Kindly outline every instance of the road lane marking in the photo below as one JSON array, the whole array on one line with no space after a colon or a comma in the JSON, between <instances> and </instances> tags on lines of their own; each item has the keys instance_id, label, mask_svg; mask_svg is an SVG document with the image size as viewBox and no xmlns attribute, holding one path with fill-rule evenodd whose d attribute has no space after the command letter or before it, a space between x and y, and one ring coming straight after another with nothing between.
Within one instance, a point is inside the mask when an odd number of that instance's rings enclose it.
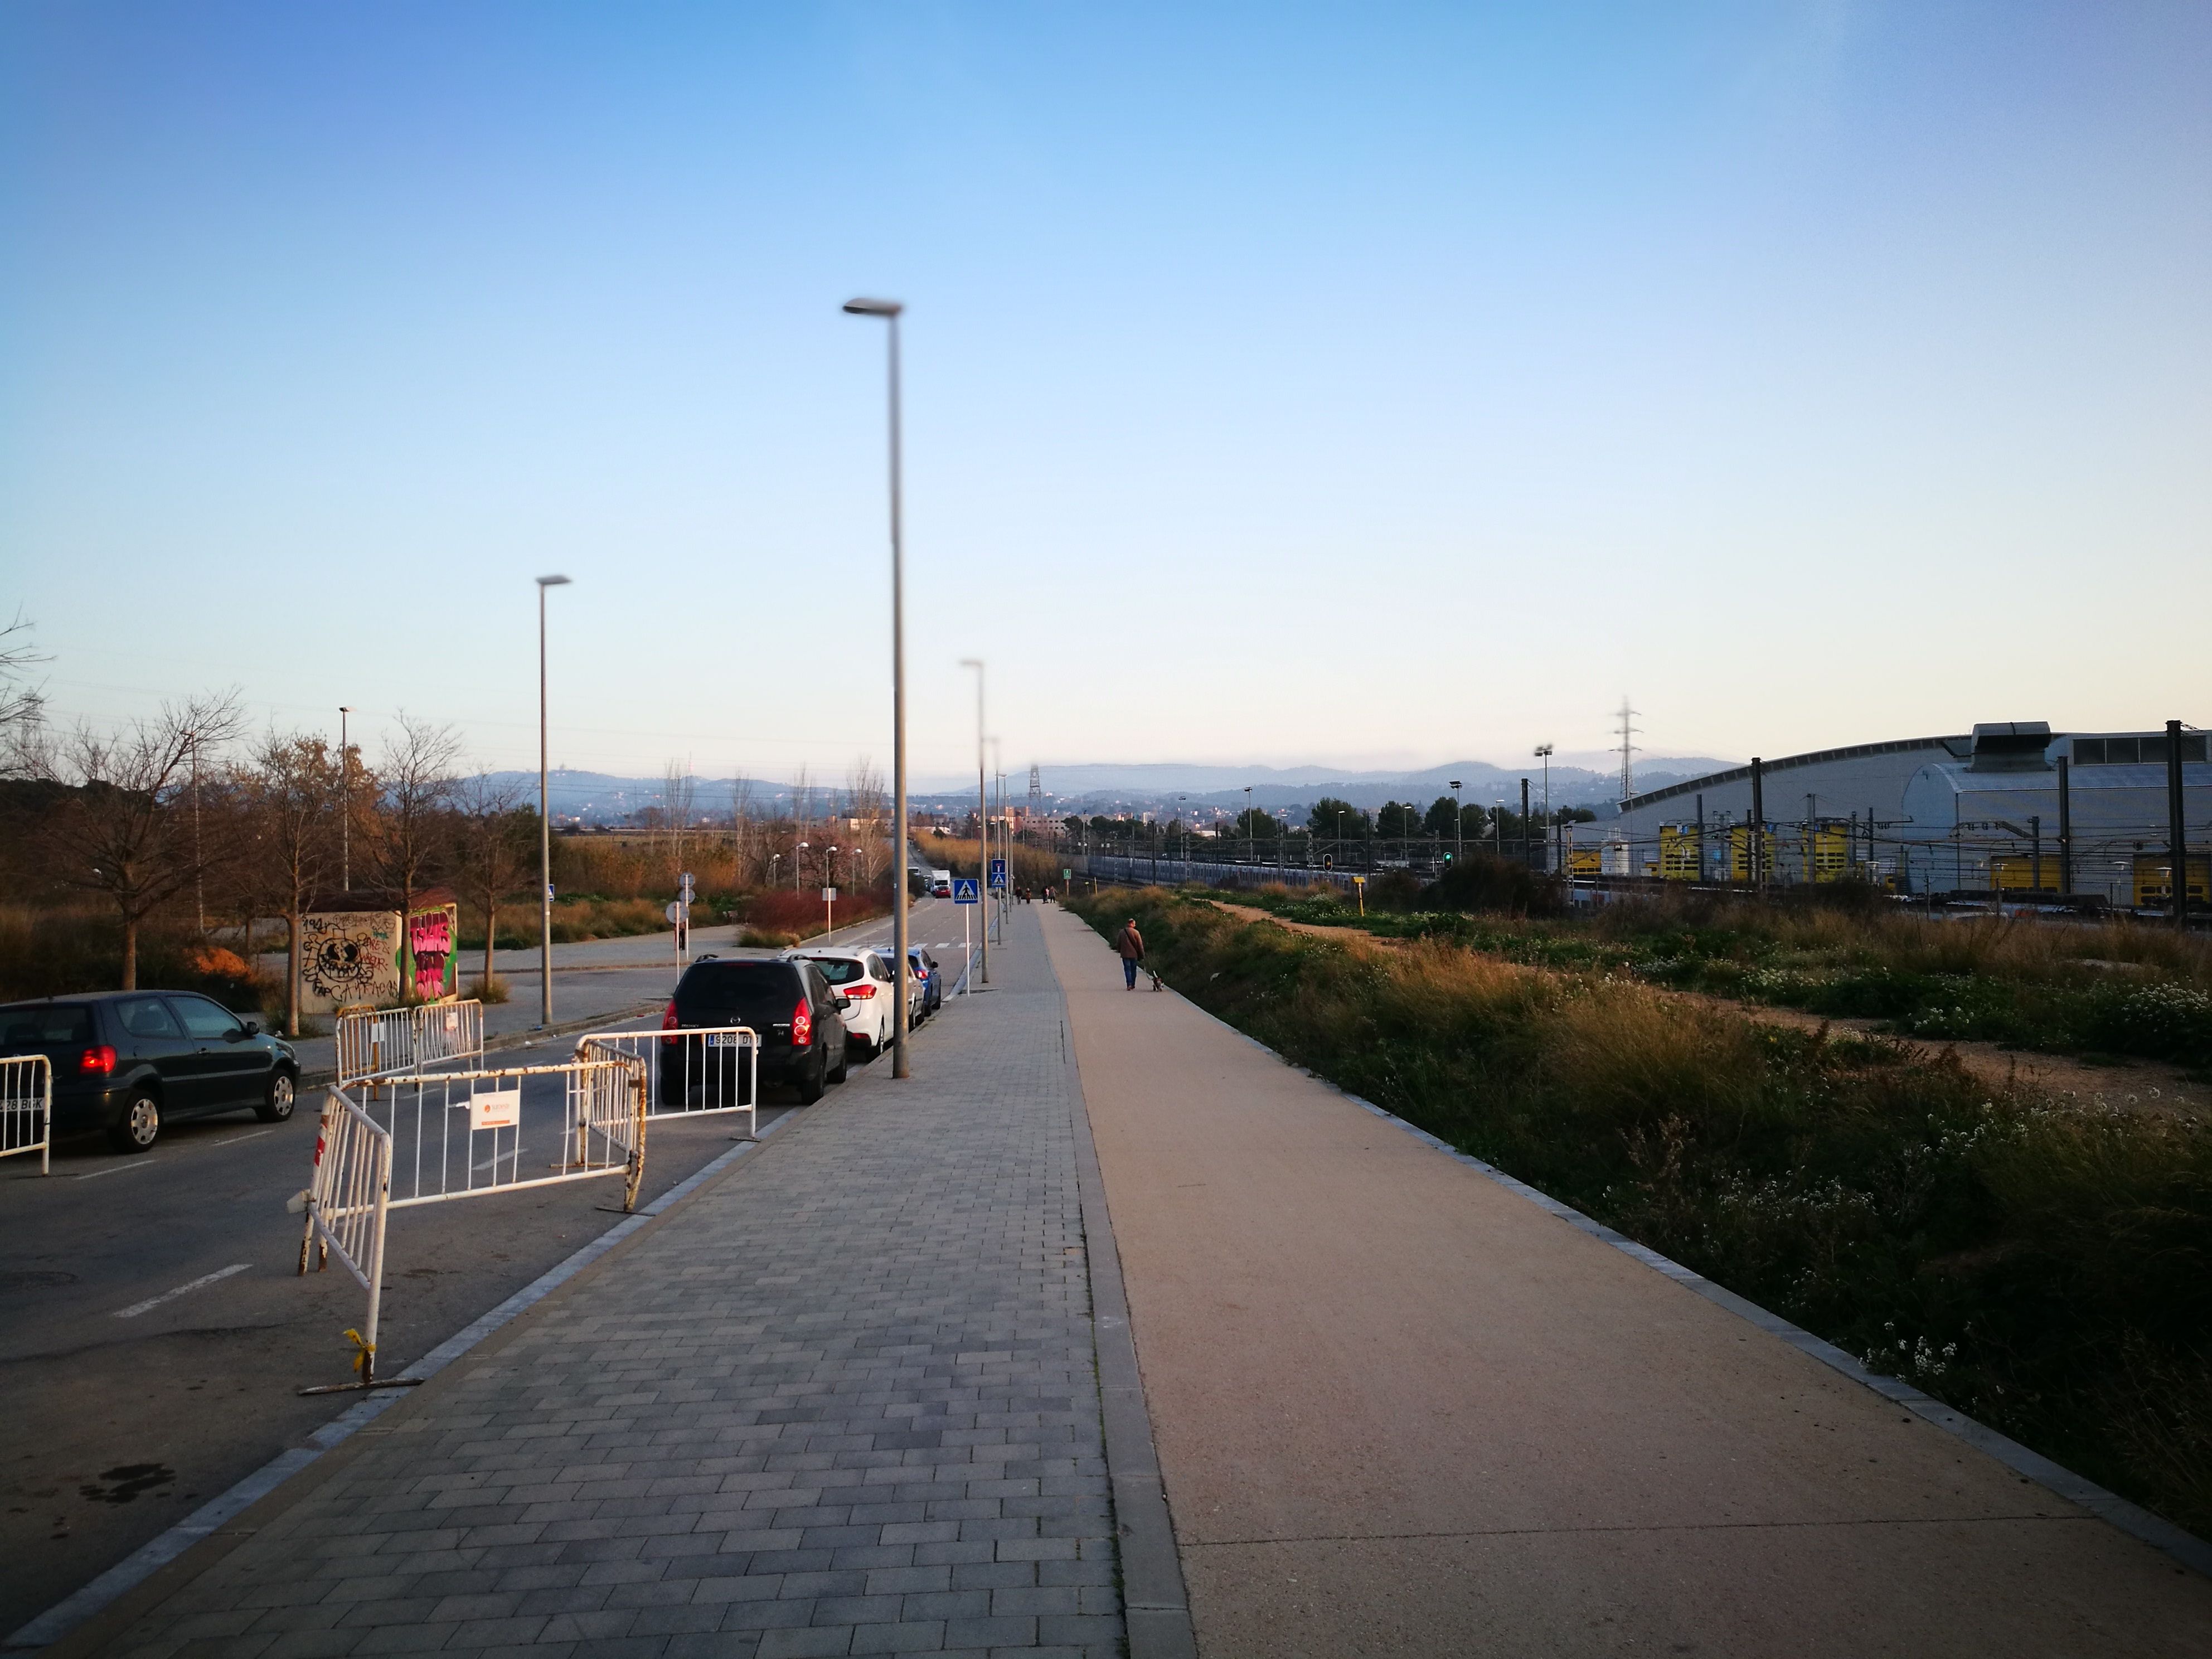
<instances>
[{"instance_id":1,"label":"road lane marking","mask_svg":"<svg viewBox=\"0 0 2212 1659\"><path fill-rule=\"evenodd\" d=\"M235 1145L261 1136L275 1133L274 1129L263 1129L234 1137L227 1140L210 1144L210 1149Z\"/></svg>"},{"instance_id":2,"label":"road lane marking","mask_svg":"<svg viewBox=\"0 0 2212 1659\"><path fill-rule=\"evenodd\" d=\"M238 1263L212 1273L116 1312L117 1318L135 1317L171 1300L246 1270L250 1264Z\"/></svg>"},{"instance_id":3,"label":"road lane marking","mask_svg":"<svg viewBox=\"0 0 2212 1659\"><path fill-rule=\"evenodd\" d=\"M154 1160L141 1158L127 1163L121 1163L101 1169L75 1176L71 1178L78 1180L98 1178L108 1174L149 1167Z\"/></svg>"}]
</instances>

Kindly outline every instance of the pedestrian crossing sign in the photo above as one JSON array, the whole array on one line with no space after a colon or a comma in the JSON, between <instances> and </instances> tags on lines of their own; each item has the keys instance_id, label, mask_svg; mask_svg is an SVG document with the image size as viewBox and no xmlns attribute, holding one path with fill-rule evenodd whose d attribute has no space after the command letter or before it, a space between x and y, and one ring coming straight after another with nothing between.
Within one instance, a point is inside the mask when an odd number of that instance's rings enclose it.
<instances>
[{"instance_id":1,"label":"pedestrian crossing sign","mask_svg":"<svg viewBox=\"0 0 2212 1659\"><path fill-rule=\"evenodd\" d=\"M980 902L977 879L955 878L952 882L953 899L956 904L975 904Z\"/></svg>"}]
</instances>

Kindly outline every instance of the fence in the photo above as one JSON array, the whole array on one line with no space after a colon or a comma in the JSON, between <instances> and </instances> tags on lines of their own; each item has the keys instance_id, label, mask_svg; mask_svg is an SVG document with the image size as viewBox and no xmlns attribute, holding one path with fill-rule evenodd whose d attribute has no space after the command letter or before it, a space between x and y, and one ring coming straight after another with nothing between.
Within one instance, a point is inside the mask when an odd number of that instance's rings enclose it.
<instances>
[{"instance_id":1,"label":"fence","mask_svg":"<svg viewBox=\"0 0 2212 1659\"><path fill-rule=\"evenodd\" d=\"M741 1111L748 1113L747 1135L757 1135L760 1041L756 1031L743 1025L653 1031L592 1033L578 1039L577 1060L619 1059L645 1066L648 1116L667 1116Z\"/></svg>"},{"instance_id":2,"label":"fence","mask_svg":"<svg viewBox=\"0 0 2212 1659\"><path fill-rule=\"evenodd\" d=\"M319 1127L298 1272L304 1276L313 1259L325 1267L332 1251L367 1291L368 1300L363 1331L348 1333L355 1343L360 1382L353 1387L375 1387L374 1360L380 1319L383 1261L391 1170L392 1135L359 1107L333 1089L328 1092ZM336 1391L319 1388L301 1390L305 1395Z\"/></svg>"},{"instance_id":3,"label":"fence","mask_svg":"<svg viewBox=\"0 0 2212 1659\"><path fill-rule=\"evenodd\" d=\"M395 1009L349 1012L338 1017L336 1033L337 1083L341 1088L367 1079L420 1071L433 1065L480 1057L483 1053L483 1004L472 1000Z\"/></svg>"},{"instance_id":4,"label":"fence","mask_svg":"<svg viewBox=\"0 0 2212 1659\"><path fill-rule=\"evenodd\" d=\"M561 1064L375 1077L329 1090L319 1131L299 1271L325 1265L332 1249L370 1292L367 1326L355 1335L361 1382L343 1387L373 1387L386 1218L392 1210L607 1176L624 1178L624 1211L634 1209L642 1182L646 1139L647 1066L642 1059L609 1051ZM542 1098L526 1115L524 1096L535 1079L557 1080L562 1099L557 1119Z\"/></svg>"},{"instance_id":5,"label":"fence","mask_svg":"<svg viewBox=\"0 0 2212 1659\"><path fill-rule=\"evenodd\" d=\"M0 1157L37 1151L42 1175L50 1173L50 1152L52 1134L52 1080L51 1060L43 1054L0 1060Z\"/></svg>"}]
</instances>

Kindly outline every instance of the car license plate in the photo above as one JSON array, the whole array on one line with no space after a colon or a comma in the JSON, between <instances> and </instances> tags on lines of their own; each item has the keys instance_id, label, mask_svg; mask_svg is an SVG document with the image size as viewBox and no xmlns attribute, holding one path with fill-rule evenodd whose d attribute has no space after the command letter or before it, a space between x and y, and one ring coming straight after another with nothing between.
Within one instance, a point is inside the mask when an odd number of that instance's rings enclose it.
<instances>
[{"instance_id":1,"label":"car license plate","mask_svg":"<svg viewBox=\"0 0 2212 1659\"><path fill-rule=\"evenodd\" d=\"M711 1048L726 1047L733 1048L740 1046L742 1038L736 1033L709 1032L706 1036L707 1046Z\"/></svg>"}]
</instances>

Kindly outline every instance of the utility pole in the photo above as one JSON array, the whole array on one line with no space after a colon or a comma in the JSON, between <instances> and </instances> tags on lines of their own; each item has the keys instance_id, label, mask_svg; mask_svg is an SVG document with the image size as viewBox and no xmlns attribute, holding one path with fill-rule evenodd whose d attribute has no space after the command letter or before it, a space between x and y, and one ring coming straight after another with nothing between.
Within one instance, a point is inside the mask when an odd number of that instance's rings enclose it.
<instances>
[{"instance_id":1,"label":"utility pole","mask_svg":"<svg viewBox=\"0 0 2212 1659\"><path fill-rule=\"evenodd\" d=\"M194 869L198 929L204 939L206 933L204 881L204 862L202 844L199 774L199 732L193 731L185 734L190 744L194 847Z\"/></svg>"},{"instance_id":2,"label":"utility pole","mask_svg":"<svg viewBox=\"0 0 2212 1659\"><path fill-rule=\"evenodd\" d=\"M978 799L979 898L986 907L988 902L988 875L989 827L988 805L985 781L985 665L981 659L962 659L962 666L972 668L977 672L977 754ZM989 927L988 908L981 927L978 963L981 984L989 984L988 962Z\"/></svg>"},{"instance_id":3,"label":"utility pole","mask_svg":"<svg viewBox=\"0 0 2212 1659\"><path fill-rule=\"evenodd\" d=\"M1257 863L1254 837L1254 821L1252 816L1252 787L1247 786L1243 788L1247 797L1247 805L1244 815L1248 840L1248 862Z\"/></svg>"},{"instance_id":4,"label":"utility pole","mask_svg":"<svg viewBox=\"0 0 2212 1659\"><path fill-rule=\"evenodd\" d=\"M340 706L341 721L340 788L341 799L342 891L349 891L350 754L348 722L351 709L349 706Z\"/></svg>"},{"instance_id":5,"label":"utility pole","mask_svg":"<svg viewBox=\"0 0 2212 1659\"><path fill-rule=\"evenodd\" d=\"M1556 872L1558 862L1554 845L1557 840L1557 826L1553 823L1548 788L1548 763L1554 750L1553 744L1547 742L1535 745L1532 754L1542 762L1542 787L1543 808L1547 827L1547 868Z\"/></svg>"},{"instance_id":6,"label":"utility pole","mask_svg":"<svg viewBox=\"0 0 2212 1659\"><path fill-rule=\"evenodd\" d=\"M1521 826L1522 830L1523 856L1524 864L1533 865L1532 842L1529 832L1529 781L1525 776L1520 779L1521 803Z\"/></svg>"},{"instance_id":7,"label":"utility pole","mask_svg":"<svg viewBox=\"0 0 2212 1659\"><path fill-rule=\"evenodd\" d=\"M2074 891L2070 815L2069 764L2068 757L2062 757L2057 761L2060 890L2062 894L2070 896Z\"/></svg>"},{"instance_id":8,"label":"utility pole","mask_svg":"<svg viewBox=\"0 0 2212 1659\"><path fill-rule=\"evenodd\" d=\"M541 1027L550 1027L553 1023L551 989L552 974L550 924L551 886L550 872L550 818L547 699L546 592L552 586L569 585L571 579L562 574L536 578L539 602L540 665L541 992Z\"/></svg>"},{"instance_id":9,"label":"utility pole","mask_svg":"<svg viewBox=\"0 0 2212 1659\"><path fill-rule=\"evenodd\" d=\"M1632 756L1635 747L1632 738L1641 729L1632 726L1632 719L1638 711L1633 710L1627 697L1624 696L1618 716L1620 723L1620 799L1625 801L1630 799L1634 792Z\"/></svg>"},{"instance_id":10,"label":"utility pole","mask_svg":"<svg viewBox=\"0 0 2212 1659\"><path fill-rule=\"evenodd\" d=\"M1750 763L1752 802L1748 835L1748 874L1754 890L1763 891L1765 879L1764 837L1763 764L1760 757L1753 757Z\"/></svg>"},{"instance_id":11,"label":"utility pole","mask_svg":"<svg viewBox=\"0 0 2212 1659\"><path fill-rule=\"evenodd\" d=\"M1461 799L1462 781L1453 780L1449 782L1454 796L1455 845L1455 864L1464 866L1464 842Z\"/></svg>"},{"instance_id":12,"label":"utility pole","mask_svg":"<svg viewBox=\"0 0 2212 1659\"><path fill-rule=\"evenodd\" d=\"M2187 850L2185 842L2184 774L2182 754L2183 722L2172 719L2166 722L2172 921L2178 930L2187 927Z\"/></svg>"}]
</instances>

